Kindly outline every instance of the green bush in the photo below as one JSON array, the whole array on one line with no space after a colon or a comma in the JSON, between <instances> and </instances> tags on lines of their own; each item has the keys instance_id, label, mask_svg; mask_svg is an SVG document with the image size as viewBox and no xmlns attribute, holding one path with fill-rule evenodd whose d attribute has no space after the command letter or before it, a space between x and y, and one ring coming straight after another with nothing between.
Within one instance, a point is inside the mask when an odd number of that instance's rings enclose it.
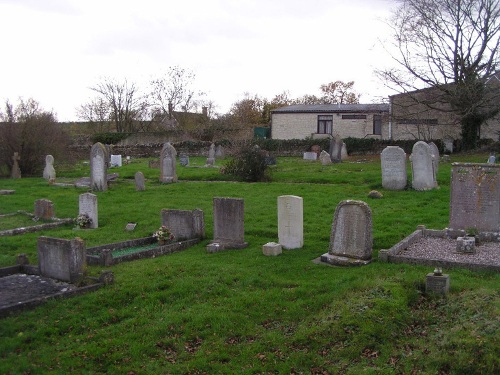
<instances>
[{"instance_id":1,"label":"green bush","mask_svg":"<svg viewBox=\"0 0 500 375\"><path fill-rule=\"evenodd\" d=\"M223 168L221 173L232 175L243 181L250 182L257 182L270 180L269 173L269 168L266 162L266 157L265 153L261 151L259 147L244 146Z\"/></svg>"}]
</instances>

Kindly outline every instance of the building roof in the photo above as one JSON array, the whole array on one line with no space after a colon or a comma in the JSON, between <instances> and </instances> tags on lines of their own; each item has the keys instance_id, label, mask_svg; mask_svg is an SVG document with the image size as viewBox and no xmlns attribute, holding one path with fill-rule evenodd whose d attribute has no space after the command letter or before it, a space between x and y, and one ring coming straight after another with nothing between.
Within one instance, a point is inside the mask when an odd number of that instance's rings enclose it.
<instances>
[{"instance_id":1,"label":"building roof","mask_svg":"<svg viewBox=\"0 0 500 375\"><path fill-rule=\"evenodd\" d=\"M389 112L389 104L330 104L308 105L301 104L299 105L294 105L282 107L271 111L273 113L331 113L350 112L348 113L357 112Z\"/></svg>"}]
</instances>

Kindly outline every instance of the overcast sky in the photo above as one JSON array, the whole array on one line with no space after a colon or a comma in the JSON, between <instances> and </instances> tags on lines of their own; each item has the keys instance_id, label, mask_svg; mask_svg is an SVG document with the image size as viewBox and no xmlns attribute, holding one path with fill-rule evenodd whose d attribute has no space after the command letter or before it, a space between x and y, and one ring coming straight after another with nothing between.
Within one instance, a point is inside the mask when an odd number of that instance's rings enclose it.
<instances>
[{"instance_id":1,"label":"overcast sky","mask_svg":"<svg viewBox=\"0 0 500 375\"><path fill-rule=\"evenodd\" d=\"M2 51L0 75L0 96L2 111L6 98L15 104L19 97L36 99L47 110L53 109L60 121L76 121L76 108L96 95L89 89L105 77L128 80L145 89L151 77L158 77L171 66L178 66L195 72L194 89L206 92L207 98L218 104L218 112L225 114L233 103L243 98L245 92L269 99L286 90L294 98L307 94L320 95L319 85L338 80L355 82L355 90L361 94L361 103L369 103L391 94L373 74L374 69L389 65L389 60L378 39L390 38L386 22L395 3L389 0L206 0L0 0Z\"/></svg>"}]
</instances>

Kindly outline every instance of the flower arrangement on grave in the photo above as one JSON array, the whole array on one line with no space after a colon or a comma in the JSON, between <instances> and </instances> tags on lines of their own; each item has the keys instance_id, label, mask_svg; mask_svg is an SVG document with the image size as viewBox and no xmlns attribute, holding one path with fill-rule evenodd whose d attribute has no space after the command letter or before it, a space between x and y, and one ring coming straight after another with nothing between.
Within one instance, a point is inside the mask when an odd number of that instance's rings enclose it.
<instances>
[{"instance_id":1,"label":"flower arrangement on grave","mask_svg":"<svg viewBox=\"0 0 500 375\"><path fill-rule=\"evenodd\" d=\"M92 222L92 219L86 214L80 214L76 217L75 222L76 226L81 229L84 228L88 228Z\"/></svg>"},{"instance_id":2,"label":"flower arrangement on grave","mask_svg":"<svg viewBox=\"0 0 500 375\"><path fill-rule=\"evenodd\" d=\"M170 231L165 225L162 225L158 230L153 233L153 237L157 239L160 244L163 244L174 239L174 236Z\"/></svg>"}]
</instances>

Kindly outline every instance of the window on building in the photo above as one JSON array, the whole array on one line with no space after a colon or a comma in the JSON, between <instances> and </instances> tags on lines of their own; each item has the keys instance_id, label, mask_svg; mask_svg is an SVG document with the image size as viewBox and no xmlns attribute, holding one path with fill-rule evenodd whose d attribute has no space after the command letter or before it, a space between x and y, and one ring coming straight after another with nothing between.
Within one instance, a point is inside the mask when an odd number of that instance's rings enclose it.
<instances>
[{"instance_id":1,"label":"window on building","mask_svg":"<svg viewBox=\"0 0 500 375\"><path fill-rule=\"evenodd\" d=\"M373 115L373 134L376 135L382 135L382 116L380 115Z\"/></svg>"},{"instance_id":2,"label":"window on building","mask_svg":"<svg viewBox=\"0 0 500 375\"><path fill-rule=\"evenodd\" d=\"M320 134L332 134L333 115L318 115L318 122L317 133Z\"/></svg>"}]
</instances>

